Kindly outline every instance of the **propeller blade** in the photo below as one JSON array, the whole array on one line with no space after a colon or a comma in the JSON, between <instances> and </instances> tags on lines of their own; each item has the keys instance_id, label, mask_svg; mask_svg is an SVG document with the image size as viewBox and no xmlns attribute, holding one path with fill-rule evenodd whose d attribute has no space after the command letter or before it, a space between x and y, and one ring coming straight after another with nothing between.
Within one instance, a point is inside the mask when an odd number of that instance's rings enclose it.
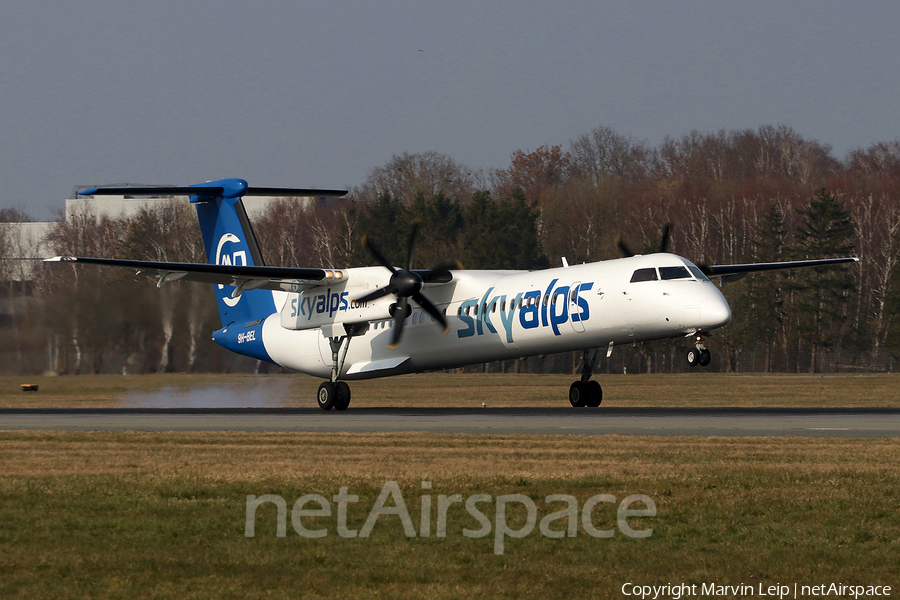
<instances>
[{"instance_id":1,"label":"propeller blade","mask_svg":"<svg viewBox=\"0 0 900 600\"><path fill-rule=\"evenodd\" d=\"M406 315L408 304L408 298L404 296L401 296L395 306L394 313L394 324L391 344L389 346L390 349L396 349L399 343L401 337Z\"/></svg>"},{"instance_id":2,"label":"propeller blade","mask_svg":"<svg viewBox=\"0 0 900 600\"><path fill-rule=\"evenodd\" d=\"M451 270L462 270L463 268L459 261L451 261L453 262L441 263L430 270L425 272L418 272L424 283L448 283L452 281L452 275Z\"/></svg>"},{"instance_id":3,"label":"propeller blade","mask_svg":"<svg viewBox=\"0 0 900 600\"><path fill-rule=\"evenodd\" d=\"M363 246L367 248L377 261L387 268L393 273L397 273L397 270L384 255L378 247L369 240L367 236L363 236L362 240Z\"/></svg>"},{"instance_id":4,"label":"propeller blade","mask_svg":"<svg viewBox=\"0 0 900 600\"><path fill-rule=\"evenodd\" d=\"M378 289L371 293L357 299L357 302L361 302L363 303L372 301L378 299L387 295L397 293L397 288L391 284L390 284L382 288Z\"/></svg>"},{"instance_id":5,"label":"propeller blade","mask_svg":"<svg viewBox=\"0 0 900 600\"><path fill-rule=\"evenodd\" d=\"M411 297L417 303L442 326L443 326L445 335L449 330L449 326L441 311L436 308L425 296L418 292Z\"/></svg>"},{"instance_id":6,"label":"propeller blade","mask_svg":"<svg viewBox=\"0 0 900 600\"><path fill-rule=\"evenodd\" d=\"M669 244L670 239L671 223L666 223L663 229L659 248L659 252L663 253L667 252Z\"/></svg>"},{"instance_id":7,"label":"propeller blade","mask_svg":"<svg viewBox=\"0 0 900 600\"><path fill-rule=\"evenodd\" d=\"M631 257L635 255L625 244L622 239L620 235L616 240L616 244L619 250L623 257L627 258Z\"/></svg>"},{"instance_id":8,"label":"propeller blade","mask_svg":"<svg viewBox=\"0 0 900 600\"><path fill-rule=\"evenodd\" d=\"M406 269L411 271L414 256L415 242L421 221L419 218L412 222L412 227L409 236L408 241Z\"/></svg>"}]
</instances>

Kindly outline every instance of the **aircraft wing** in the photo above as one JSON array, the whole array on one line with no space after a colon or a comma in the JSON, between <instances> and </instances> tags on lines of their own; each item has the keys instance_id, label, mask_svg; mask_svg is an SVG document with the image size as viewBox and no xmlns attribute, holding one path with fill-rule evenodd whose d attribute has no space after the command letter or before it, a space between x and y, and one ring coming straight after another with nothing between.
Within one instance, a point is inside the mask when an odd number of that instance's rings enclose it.
<instances>
[{"instance_id":1,"label":"aircraft wing","mask_svg":"<svg viewBox=\"0 0 900 600\"><path fill-rule=\"evenodd\" d=\"M854 262L859 262L859 258L843 258L780 262L768 263L757 263L730 265L700 266L701 271L709 277L722 277L722 281L736 281L751 273L758 272L810 267L819 267Z\"/></svg>"},{"instance_id":2,"label":"aircraft wing","mask_svg":"<svg viewBox=\"0 0 900 600\"><path fill-rule=\"evenodd\" d=\"M158 288L166 283L179 280L193 281L231 286L235 287L234 297L238 297L244 291L254 289L262 289L298 292L306 288L339 281L343 282L348 280L348 273L340 270L259 266L220 265L111 259L64 256L50 257L43 262L59 262L91 264L128 268L147 275L158 277Z\"/></svg>"}]
</instances>

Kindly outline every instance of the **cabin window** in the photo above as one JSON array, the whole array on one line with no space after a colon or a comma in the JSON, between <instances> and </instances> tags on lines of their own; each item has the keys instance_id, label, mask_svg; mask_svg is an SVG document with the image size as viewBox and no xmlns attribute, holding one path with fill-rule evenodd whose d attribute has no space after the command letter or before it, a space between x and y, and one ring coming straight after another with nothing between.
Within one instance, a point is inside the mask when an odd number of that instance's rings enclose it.
<instances>
[{"instance_id":1,"label":"cabin window","mask_svg":"<svg viewBox=\"0 0 900 600\"><path fill-rule=\"evenodd\" d=\"M655 268L643 268L635 271L631 279L631 283L640 282L651 281L655 281L658 279L657 274Z\"/></svg>"},{"instance_id":2,"label":"cabin window","mask_svg":"<svg viewBox=\"0 0 900 600\"><path fill-rule=\"evenodd\" d=\"M660 267L659 270L660 276L662 280L687 279L691 277L689 271L683 266L673 266L671 267Z\"/></svg>"},{"instance_id":3,"label":"cabin window","mask_svg":"<svg viewBox=\"0 0 900 600\"><path fill-rule=\"evenodd\" d=\"M491 313L495 313L497 308L497 303L498 302L494 301L491 306Z\"/></svg>"}]
</instances>

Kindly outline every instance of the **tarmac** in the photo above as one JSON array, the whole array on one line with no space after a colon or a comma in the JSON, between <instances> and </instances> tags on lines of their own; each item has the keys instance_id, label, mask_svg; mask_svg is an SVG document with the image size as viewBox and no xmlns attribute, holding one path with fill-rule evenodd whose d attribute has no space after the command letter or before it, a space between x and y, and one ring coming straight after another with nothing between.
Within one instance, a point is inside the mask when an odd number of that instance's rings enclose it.
<instances>
[{"instance_id":1,"label":"tarmac","mask_svg":"<svg viewBox=\"0 0 900 600\"><path fill-rule=\"evenodd\" d=\"M349 432L412 432L498 434L551 434L701 436L787 436L867 438L900 436L900 408L737 408L733 407L687 408L619 407L601 408L372 408L351 406L347 411L323 411L317 408L168 408L0 409L0 430L121 431L131 430L150 431Z\"/></svg>"}]
</instances>

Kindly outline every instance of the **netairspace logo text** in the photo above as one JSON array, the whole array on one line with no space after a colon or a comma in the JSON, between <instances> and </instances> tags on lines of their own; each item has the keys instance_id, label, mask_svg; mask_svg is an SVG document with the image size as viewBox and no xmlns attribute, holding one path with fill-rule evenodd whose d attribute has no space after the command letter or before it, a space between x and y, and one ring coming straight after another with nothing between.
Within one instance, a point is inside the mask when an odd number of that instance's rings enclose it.
<instances>
[{"instance_id":1,"label":"netairspace logo text","mask_svg":"<svg viewBox=\"0 0 900 600\"><path fill-rule=\"evenodd\" d=\"M448 512L453 505L463 505L467 513L481 526L476 529L463 528L463 536L470 538L482 538L494 533L494 554L503 555L506 538L523 538L533 533L536 525L541 535L550 538L577 537L579 517L585 534L597 538L611 538L616 534L614 528L600 529L594 523L593 512L597 504L618 502L614 495L602 494L591 496L580 507L576 497L565 494L547 495L544 500L546 505L557 504L563 508L543 516L538 524L538 511L535 501L523 494L500 495L476 494L464 498L461 494L437 495L434 537L447 537ZM336 517L335 531L342 538L369 538L380 517L398 517L407 537L432 537L433 497L429 494L420 495L419 527L415 527L397 481L387 481L383 487L360 530L349 529L347 521L348 504L359 502L359 496L348 494L348 487L341 487L332 500L336 505L336 511L326 497L318 494L306 494L297 499L292 506L290 520L295 533L307 538L323 538L329 534L329 528L309 529L305 518ZM628 518L656 516L656 506L651 498L642 494L632 494L617 503L616 524L622 535L633 538L649 538L653 529L633 529L628 522ZM260 496L250 495L246 497L245 537L255 537L256 509L269 502L277 507L276 537L287 537L287 503L283 497L271 493ZM524 508L527 515L525 523L514 529L507 519L507 509L517 505ZM422 490L431 490L431 481L422 481Z\"/></svg>"}]
</instances>

